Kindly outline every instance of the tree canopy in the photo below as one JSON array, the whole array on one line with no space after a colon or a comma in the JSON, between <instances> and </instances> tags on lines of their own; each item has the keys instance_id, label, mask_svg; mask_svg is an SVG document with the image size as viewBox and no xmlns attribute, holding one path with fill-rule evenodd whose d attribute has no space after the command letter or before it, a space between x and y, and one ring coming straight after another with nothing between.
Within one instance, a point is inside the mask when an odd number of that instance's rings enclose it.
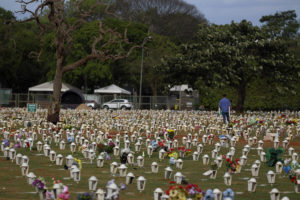
<instances>
[{"instance_id":1,"label":"tree canopy","mask_svg":"<svg viewBox=\"0 0 300 200\"><path fill-rule=\"evenodd\" d=\"M150 30L151 31L157 34L167 36L171 38L176 41L185 42L190 41L197 30L199 24L207 23L207 21L203 14L193 5L187 3L181 0L115 0L114 4L116 12L123 18L141 22L149 26Z\"/></svg>"},{"instance_id":2,"label":"tree canopy","mask_svg":"<svg viewBox=\"0 0 300 200\"><path fill-rule=\"evenodd\" d=\"M68 66L68 70L64 71L59 78L80 88L84 88L86 92L92 93L93 89L113 83L123 86L132 91L138 91L142 58L141 45L146 37L152 35L152 40L144 44L143 75L142 95L166 95L165 91L171 85L187 83L199 91L202 103L214 108L220 93L224 92L228 93L235 107L240 111L244 109L265 109L280 108L280 105L293 104L293 108L297 108L300 91L296 86L300 84L298 77L299 73L299 23L295 11L285 11L261 17L262 27L254 26L249 22L244 20L239 23L234 23L223 25L209 24L202 14L193 6L179 0L152 0L146 1L130 0L115 0L107 7L106 0L84 0L56 1L62 4L57 7L48 0L43 0L37 18L34 12L32 18L35 22L28 19L21 23L17 23L13 13L0 8L0 77L1 87L13 88L13 92L25 93L29 87L45 81L53 80L57 73L58 65L63 68ZM127 55L128 51L136 44L136 47ZM22 12L28 12L25 5ZM75 62L77 67L71 67ZM38 57L38 61L33 57Z\"/></svg>"},{"instance_id":3,"label":"tree canopy","mask_svg":"<svg viewBox=\"0 0 300 200\"><path fill-rule=\"evenodd\" d=\"M272 81L282 82L296 80L293 75L297 75L298 69L293 55L289 54L288 49L285 42L280 39L274 38L270 38L268 34L260 28L252 25L250 22L244 20L238 24L233 22L229 25L202 25L196 35L196 39L193 43L186 45L182 45L178 54L174 57L165 60L163 67L161 65L162 70L167 70L166 74L169 74L169 80L175 79L182 82L187 82L198 89L202 90L207 86L228 86L235 90L238 96L237 105L237 110L242 112L246 94L246 89L249 83L255 79L266 77L272 77Z\"/></svg>"}]
</instances>

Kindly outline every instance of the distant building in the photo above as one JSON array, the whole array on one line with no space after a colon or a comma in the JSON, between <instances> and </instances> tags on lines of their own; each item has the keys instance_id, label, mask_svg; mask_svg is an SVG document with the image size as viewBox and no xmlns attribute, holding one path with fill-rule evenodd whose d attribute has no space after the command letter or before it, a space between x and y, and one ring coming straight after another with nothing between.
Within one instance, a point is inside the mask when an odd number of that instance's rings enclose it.
<instances>
[{"instance_id":1,"label":"distant building","mask_svg":"<svg viewBox=\"0 0 300 200\"><path fill-rule=\"evenodd\" d=\"M197 90L194 90L187 85L189 84L184 84L180 85L176 85L170 88L171 97L172 96L176 96L176 97L175 101L173 98L172 100L175 106L174 105L174 109L178 109L183 110L187 109L188 110L195 109L195 106L198 102L198 98L199 96Z\"/></svg>"}]
</instances>

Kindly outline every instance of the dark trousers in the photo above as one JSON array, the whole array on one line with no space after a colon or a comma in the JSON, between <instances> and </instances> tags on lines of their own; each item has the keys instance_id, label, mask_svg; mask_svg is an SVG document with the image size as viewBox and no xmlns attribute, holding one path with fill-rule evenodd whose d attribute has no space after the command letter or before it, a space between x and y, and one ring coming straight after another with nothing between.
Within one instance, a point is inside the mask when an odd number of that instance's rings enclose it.
<instances>
[{"instance_id":1,"label":"dark trousers","mask_svg":"<svg viewBox=\"0 0 300 200\"><path fill-rule=\"evenodd\" d=\"M226 123L225 116L228 122L229 123L230 123L229 112L222 112L223 120L224 124Z\"/></svg>"}]
</instances>

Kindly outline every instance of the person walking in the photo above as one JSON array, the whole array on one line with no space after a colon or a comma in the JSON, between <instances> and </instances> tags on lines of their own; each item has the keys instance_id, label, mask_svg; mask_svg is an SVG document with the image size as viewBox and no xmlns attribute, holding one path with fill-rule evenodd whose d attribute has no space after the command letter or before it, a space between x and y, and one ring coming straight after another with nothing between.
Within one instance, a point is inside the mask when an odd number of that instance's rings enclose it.
<instances>
[{"instance_id":1,"label":"person walking","mask_svg":"<svg viewBox=\"0 0 300 200\"><path fill-rule=\"evenodd\" d=\"M230 100L226 98L226 94L223 94L223 98L221 99L219 103L219 107L222 113L224 125L226 122L226 120L227 118L227 122L230 123L230 117L229 115L231 104ZM226 118L225 120L225 116Z\"/></svg>"}]
</instances>

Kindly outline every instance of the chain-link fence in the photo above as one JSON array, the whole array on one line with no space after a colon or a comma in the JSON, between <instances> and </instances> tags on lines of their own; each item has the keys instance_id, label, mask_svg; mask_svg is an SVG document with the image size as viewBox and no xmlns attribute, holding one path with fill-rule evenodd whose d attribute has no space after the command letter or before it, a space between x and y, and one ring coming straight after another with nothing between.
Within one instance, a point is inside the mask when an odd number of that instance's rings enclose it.
<instances>
[{"instance_id":1,"label":"chain-link fence","mask_svg":"<svg viewBox=\"0 0 300 200\"><path fill-rule=\"evenodd\" d=\"M85 95L86 100L90 100L92 99L100 105L106 102L110 101L114 99L126 99L130 101L133 105L134 109L164 109L187 110L198 109L198 98L192 97L183 97L179 99L175 96L141 96L141 104L139 100L140 96L120 95ZM50 105L52 94L31 94L33 93L28 94L14 93L16 94L11 94L9 98L6 103L0 106L13 107L26 107L27 103L33 103L37 104L39 108L46 108Z\"/></svg>"}]
</instances>

